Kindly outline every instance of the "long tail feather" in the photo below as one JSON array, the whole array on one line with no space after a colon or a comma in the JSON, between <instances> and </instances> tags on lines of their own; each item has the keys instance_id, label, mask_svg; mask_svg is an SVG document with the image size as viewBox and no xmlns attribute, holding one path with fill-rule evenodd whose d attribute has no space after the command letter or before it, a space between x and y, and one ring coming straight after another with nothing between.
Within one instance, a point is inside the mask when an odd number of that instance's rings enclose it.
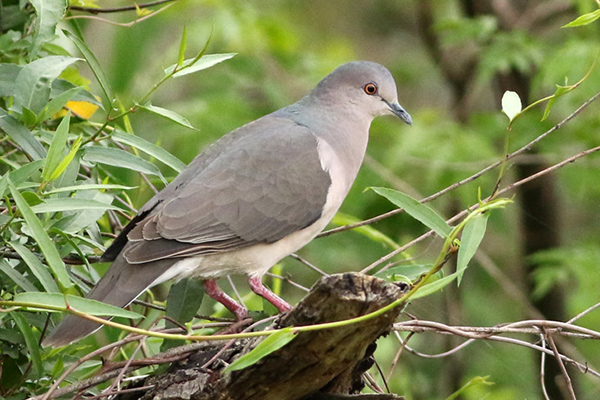
<instances>
[{"instance_id":1,"label":"long tail feather","mask_svg":"<svg viewBox=\"0 0 600 400\"><path fill-rule=\"evenodd\" d=\"M175 260L164 260L136 265L129 264L123 257L119 256L93 290L89 292L86 298L97 300L114 306L125 307L152 285L154 281L172 266ZM56 347L66 345L91 334L101 327L101 324L73 315L67 315L50 335L43 340L42 345Z\"/></svg>"}]
</instances>

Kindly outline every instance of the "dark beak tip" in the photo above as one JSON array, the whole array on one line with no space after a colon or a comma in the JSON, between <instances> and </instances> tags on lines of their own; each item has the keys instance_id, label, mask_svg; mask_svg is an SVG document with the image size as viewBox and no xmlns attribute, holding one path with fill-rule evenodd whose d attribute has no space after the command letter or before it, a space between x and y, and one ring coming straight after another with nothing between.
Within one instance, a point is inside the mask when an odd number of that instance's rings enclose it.
<instances>
[{"instance_id":1,"label":"dark beak tip","mask_svg":"<svg viewBox=\"0 0 600 400\"><path fill-rule=\"evenodd\" d=\"M389 102L385 100L384 101L387 105L392 113L394 114L407 124L407 125L412 126L413 122L412 118L410 115L399 103L395 102Z\"/></svg>"}]
</instances>

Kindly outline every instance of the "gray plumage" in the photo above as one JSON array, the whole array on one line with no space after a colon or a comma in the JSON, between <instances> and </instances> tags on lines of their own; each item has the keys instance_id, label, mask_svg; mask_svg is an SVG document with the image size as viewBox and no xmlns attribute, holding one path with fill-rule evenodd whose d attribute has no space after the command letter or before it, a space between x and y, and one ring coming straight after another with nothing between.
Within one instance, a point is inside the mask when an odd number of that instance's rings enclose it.
<instances>
[{"instance_id":1,"label":"gray plumage","mask_svg":"<svg viewBox=\"0 0 600 400\"><path fill-rule=\"evenodd\" d=\"M174 277L194 276L207 280L234 273L242 273L254 277L262 276L271 266L307 243L326 226L340 206L357 174L366 150L370 123L377 116L392 112L411 125L412 119L397 102L395 83L389 71L379 64L361 61L345 64L323 79L310 94L298 102L245 125L224 136L195 158L183 172L145 205L104 254L104 261L114 261L105 275L87 297L121 307L128 304L149 287ZM55 346L67 344L93 332L100 325L69 315L42 344ZM281 310L287 310L289 306L262 286L257 289L250 283L253 290L274 303ZM243 310L228 307L239 317L243 315Z\"/></svg>"}]
</instances>

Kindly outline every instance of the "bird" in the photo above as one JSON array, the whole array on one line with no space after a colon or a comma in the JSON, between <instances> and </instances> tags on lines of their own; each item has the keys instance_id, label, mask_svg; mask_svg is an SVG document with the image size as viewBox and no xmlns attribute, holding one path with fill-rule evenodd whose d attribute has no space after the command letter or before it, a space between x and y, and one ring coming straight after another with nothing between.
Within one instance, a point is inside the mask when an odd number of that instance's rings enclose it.
<instances>
[{"instance_id":1,"label":"bird","mask_svg":"<svg viewBox=\"0 0 600 400\"><path fill-rule=\"evenodd\" d=\"M292 310L290 305L263 285L262 277L274 264L304 246L322 231L337 212L355 180L366 151L371 123L376 117L388 114L397 116L408 125L412 125L411 115L399 104L396 85L392 74L383 65L370 61L353 61L341 65L319 82L310 93L298 101L235 129L207 147L169 184L146 203L106 250L100 261L113 263L86 297L119 307L125 307L150 287L169 280L191 277L203 280L206 295L223 304L239 321L248 315L247 309L221 290L215 281L220 277L235 274L246 274L251 290L271 303L281 312ZM102 325L74 315L67 315L43 342L43 346L64 346L95 332Z\"/></svg>"}]
</instances>

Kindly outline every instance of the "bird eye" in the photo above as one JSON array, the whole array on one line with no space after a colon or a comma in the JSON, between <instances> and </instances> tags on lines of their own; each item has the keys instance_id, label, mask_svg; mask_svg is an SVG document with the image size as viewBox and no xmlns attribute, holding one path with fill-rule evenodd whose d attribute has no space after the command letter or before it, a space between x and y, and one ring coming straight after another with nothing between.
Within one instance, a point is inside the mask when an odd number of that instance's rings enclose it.
<instances>
[{"instance_id":1,"label":"bird eye","mask_svg":"<svg viewBox=\"0 0 600 400\"><path fill-rule=\"evenodd\" d=\"M373 95L377 93L378 89L377 85L374 83L369 83L365 85L364 88L365 93L369 95Z\"/></svg>"}]
</instances>

